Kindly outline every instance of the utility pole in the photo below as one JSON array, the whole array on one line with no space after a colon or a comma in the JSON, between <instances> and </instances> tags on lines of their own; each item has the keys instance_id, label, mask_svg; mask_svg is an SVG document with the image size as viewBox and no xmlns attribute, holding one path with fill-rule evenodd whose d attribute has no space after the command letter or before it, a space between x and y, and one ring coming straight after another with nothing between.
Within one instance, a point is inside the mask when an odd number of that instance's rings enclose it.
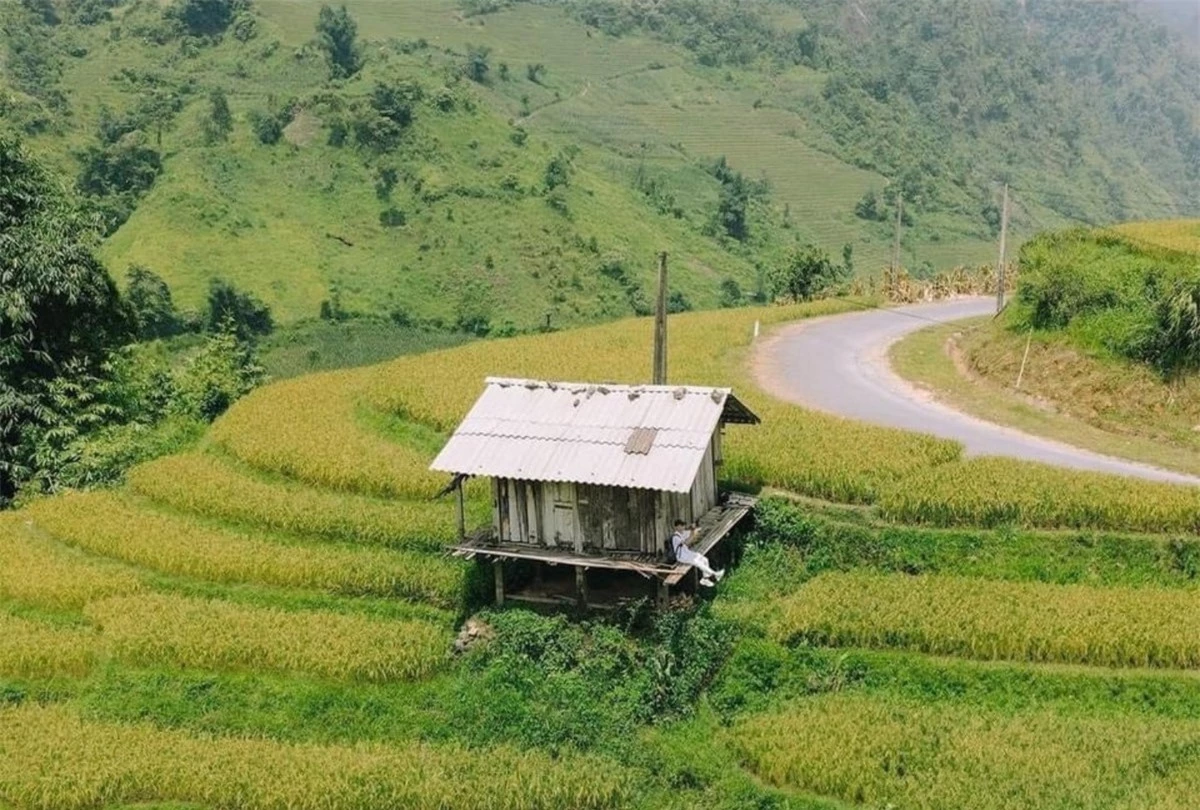
<instances>
[{"instance_id":1,"label":"utility pole","mask_svg":"<svg viewBox=\"0 0 1200 810\"><path fill-rule=\"evenodd\" d=\"M903 192L899 192L896 197L897 203L897 211L895 227L895 233L892 263L892 269L893 273L899 272L900 266L901 238L902 222L903 200Z\"/></svg>"},{"instance_id":2,"label":"utility pole","mask_svg":"<svg viewBox=\"0 0 1200 810\"><path fill-rule=\"evenodd\" d=\"M653 380L654 385L665 385L667 381L667 302L668 296L667 289L668 285L667 276L667 254L664 250L658 254L658 285L654 335Z\"/></svg>"},{"instance_id":3,"label":"utility pole","mask_svg":"<svg viewBox=\"0 0 1200 810\"><path fill-rule=\"evenodd\" d=\"M1009 188L1006 182L1003 191L1003 199L1001 213L1001 226L999 252L997 268L997 315L1001 312L1005 305L1005 279L1006 245L1009 215Z\"/></svg>"}]
</instances>

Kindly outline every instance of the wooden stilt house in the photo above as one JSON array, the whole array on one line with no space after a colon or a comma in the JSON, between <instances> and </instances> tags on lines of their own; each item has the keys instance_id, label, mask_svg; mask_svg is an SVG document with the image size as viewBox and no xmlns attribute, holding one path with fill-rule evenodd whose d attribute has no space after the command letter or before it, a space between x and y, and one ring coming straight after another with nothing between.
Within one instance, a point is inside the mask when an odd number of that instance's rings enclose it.
<instances>
[{"instance_id":1,"label":"wooden stilt house","mask_svg":"<svg viewBox=\"0 0 1200 810\"><path fill-rule=\"evenodd\" d=\"M600 603L588 572L604 573L605 584L619 598L623 591L610 572L631 572L658 586L651 591L665 604L673 586L684 580L690 569L667 560L674 520L700 524L696 550L709 554L753 505L752 498L718 492L724 427L728 424L756 424L760 420L726 388L655 385L605 385L488 378L481 396L432 464L432 469L454 474L462 516L462 481L474 475L491 478L493 516L490 528L467 537L462 519L455 554L494 561L498 602L506 598L505 560L523 560L534 564L534 583L507 596L535 601ZM545 575L545 569L575 569L573 587L565 591Z\"/></svg>"}]
</instances>

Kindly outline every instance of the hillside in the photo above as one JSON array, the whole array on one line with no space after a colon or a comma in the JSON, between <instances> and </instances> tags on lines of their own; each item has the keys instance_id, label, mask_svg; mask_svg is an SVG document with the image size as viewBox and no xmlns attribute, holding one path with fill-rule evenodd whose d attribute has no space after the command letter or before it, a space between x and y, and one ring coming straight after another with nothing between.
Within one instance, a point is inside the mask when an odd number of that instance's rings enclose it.
<instances>
[{"instance_id":1,"label":"hillside","mask_svg":"<svg viewBox=\"0 0 1200 810\"><path fill-rule=\"evenodd\" d=\"M1200 499L1195 490L992 459L966 459L952 442L853 423L775 401L746 382L743 367L754 326L853 310L849 301L678 315L671 327L675 379L733 384L764 423L730 430L724 475L738 485L791 491L763 502L739 563L710 600L654 618L631 609L611 620L486 609L491 573L440 551L455 530L452 505L430 497L445 481L426 472L430 458L477 393L483 372L575 379L641 380L651 325L646 318L554 334L485 341L370 367L285 380L240 400L215 426L205 448L140 466L122 488L43 498L0 520L0 804L18 810L150 805L359 810L387 805L420 808L676 808L916 806L938 809L1185 807L1200 787L1200 766L1181 752L1200 740L1196 568ZM450 653L461 620L472 613L487 629L469 653ZM487 490L472 486L468 503L473 524L489 519Z\"/></svg>"},{"instance_id":2,"label":"hillside","mask_svg":"<svg viewBox=\"0 0 1200 810\"><path fill-rule=\"evenodd\" d=\"M315 36L318 1L259 0L239 37L232 29L217 44L164 31L159 4L142 2L63 5L57 26L7 22L9 115L70 178L81 172L72 152L99 145L102 106L112 111L107 132L115 141L139 131L161 158L161 173L139 181L150 188L104 204L133 211L103 250L114 274L139 261L170 280L181 304L197 307L212 276L223 276L267 299L283 322L314 316L335 291L347 309L452 327L486 318L495 330L568 325L638 311L659 249L670 251L683 306L717 306L727 279L748 295L761 288L760 275L797 242L815 241L837 257L850 244L856 269L874 273L891 255L892 188L903 187L909 205L902 257L916 273L993 258L999 181L1013 183L1015 236L1078 219L1101 222L1190 211L1197 196L1197 64L1173 37L1131 6L1047 2L1010 15L996 3L859 3L855 15L833 1L755 3L734 14L720 2L693 16L686 1L661 4L658 18L645 18L622 2L465 3L437 0L347 4L358 29L364 68L351 78L332 80ZM377 81L415 80L424 91L401 141L383 148L328 144L340 114L366 106ZM707 169L722 155L750 181L766 179L769 193L750 193L748 237L723 236L718 216L723 184ZM234 121L228 138L210 142L203 128L214 89L225 91ZM560 154L571 164L569 181L551 194L546 170ZM279 144L263 145L254 125L274 119L286 126ZM462 72L481 47L488 70L477 83Z\"/></svg>"},{"instance_id":3,"label":"hillside","mask_svg":"<svg viewBox=\"0 0 1200 810\"><path fill-rule=\"evenodd\" d=\"M1200 287L1200 220L1127 223L1104 231L1074 231L1043 234L1026 244L1021 255L1021 283L1004 318L931 327L896 344L891 355L898 372L956 407L980 418L1104 453L1193 474L1200 474L1200 332L1194 315Z\"/></svg>"},{"instance_id":4,"label":"hillside","mask_svg":"<svg viewBox=\"0 0 1200 810\"><path fill-rule=\"evenodd\" d=\"M672 276L683 306L716 307L725 280L752 294L758 275L745 247L706 235L721 184L698 162L674 167L661 178L654 167L642 168L643 184L678 182L690 190L683 203L666 205L634 187L634 164L598 150L530 132L495 107L493 91L461 76L462 57L420 42L380 41L370 47L363 69L351 79L329 82L326 61L310 43L319 4L303 8L306 32L292 38L267 16L253 16L254 36L244 42L229 34L218 44L162 38L162 12L155 3L114 8L112 20L85 27L59 23L49 40L79 55L63 59L61 83L65 113L42 120L35 101L17 105L36 146L71 177L76 159L60 150L104 149L109 172L125 171L134 149L149 150L162 172L132 193L113 188L115 177L94 198L115 228L102 255L118 276L130 264L143 264L166 278L183 308L199 308L211 277L222 277L266 300L282 323L316 316L322 302L337 299L343 309L470 331L481 318L497 330L566 325L645 310L657 250L672 254ZM346 129L387 118L371 106L381 84L400 93L404 122L383 121L383 130ZM210 136L211 95L219 89L227 99L233 126L218 138ZM759 247L769 251L778 216L755 203L749 219L762 225ZM552 164L560 167L553 190L546 179ZM276 120L278 143L262 143Z\"/></svg>"}]
</instances>

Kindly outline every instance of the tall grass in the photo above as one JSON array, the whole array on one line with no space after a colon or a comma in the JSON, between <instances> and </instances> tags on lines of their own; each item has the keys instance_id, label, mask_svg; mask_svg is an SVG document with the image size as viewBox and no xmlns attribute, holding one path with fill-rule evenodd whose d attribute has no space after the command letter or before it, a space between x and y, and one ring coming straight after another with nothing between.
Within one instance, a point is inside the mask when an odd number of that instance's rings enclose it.
<instances>
[{"instance_id":1,"label":"tall grass","mask_svg":"<svg viewBox=\"0 0 1200 810\"><path fill-rule=\"evenodd\" d=\"M553 810L566 807L587 810L624 806L630 792L627 771L611 761L567 754L558 758L504 747L472 751L456 747L355 745L351 746L292 745L257 739L201 738L148 726L88 722L62 707L27 706L0 709L0 798L25 810L81 810L145 802L187 802L209 807L305 810L360 810L389 807L417 810Z\"/></svg>"},{"instance_id":2,"label":"tall grass","mask_svg":"<svg viewBox=\"0 0 1200 810\"><path fill-rule=\"evenodd\" d=\"M780 599L770 632L777 640L839 646L891 647L973 658L1141 667L1200 668L1200 591L1193 589L1126 588L999 581L951 576L912 576L858 572L819 575L794 594Z\"/></svg>"},{"instance_id":3,"label":"tall grass","mask_svg":"<svg viewBox=\"0 0 1200 810\"><path fill-rule=\"evenodd\" d=\"M213 669L299 671L342 680L388 681L420 678L430 673L447 659L450 641L445 630L421 621L384 621L357 616L312 611L288 612L273 609L238 606L223 602L162 595L145 595L110 599L86 606L85 616L101 627L106 650L118 657L138 664L168 663L180 666Z\"/></svg>"},{"instance_id":4,"label":"tall grass","mask_svg":"<svg viewBox=\"0 0 1200 810\"><path fill-rule=\"evenodd\" d=\"M319 490L285 481L268 481L243 471L212 454L193 453L163 458L134 469L127 475L130 486L136 492L175 509L281 531L402 548L437 550L455 538L455 511L450 501L395 501Z\"/></svg>"},{"instance_id":5,"label":"tall grass","mask_svg":"<svg viewBox=\"0 0 1200 810\"><path fill-rule=\"evenodd\" d=\"M287 544L260 539L252 534L209 527L193 521L146 510L117 495L104 492L68 494L38 502L26 511L38 526L71 545L158 571L207 581L257 583L358 595L399 596L455 608L460 600L465 568L451 561L410 552Z\"/></svg>"},{"instance_id":6,"label":"tall grass","mask_svg":"<svg viewBox=\"0 0 1200 810\"><path fill-rule=\"evenodd\" d=\"M1200 487L1154 482L1092 472L1066 470L1045 465L1002 458L977 458L918 471L884 490L878 503L883 516L896 521L946 526L970 525L988 527L1011 525L1050 528L1107 529L1160 533L1200 531Z\"/></svg>"},{"instance_id":7,"label":"tall grass","mask_svg":"<svg viewBox=\"0 0 1200 810\"><path fill-rule=\"evenodd\" d=\"M732 729L734 743L750 770L771 784L836 798L859 806L919 808L923 810L1007 810L1018 807L1045 810L1107 810L1111 808L1177 810L1193 807L1200 792L1200 768L1193 753L1200 744L1200 721L1140 717L1126 714L1092 716L1038 709L1009 713L967 705L929 703L853 694L832 694L800 700L783 710L752 717Z\"/></svg>"},{"instance_id":8,"label":"tall grass","mask_svg":"<svg viewBox=\"0 0 1200 810\"><path fill-rule=\"evenodd\" d=\"M109 596L136 592L142 587L136 575L112 565L105 565L36 537L31 528L25 525L26 514L22 512L0 515L0 597L31 605L57 610L77 610L89 601Z\"/></svg>"},{"instance_id":9,"label":"tall grass","mask_svg":"<svg viewBox=\"0 0 1200 810\"><path fill-rule=\"evenodd\" d=\"M81 676L87 673L95 662L97 650L97 634L86 628L60 627L29 619L20 618L0 611L0 673L11 677L26 678L65 676Z\"/></svg>"}]
</instances>

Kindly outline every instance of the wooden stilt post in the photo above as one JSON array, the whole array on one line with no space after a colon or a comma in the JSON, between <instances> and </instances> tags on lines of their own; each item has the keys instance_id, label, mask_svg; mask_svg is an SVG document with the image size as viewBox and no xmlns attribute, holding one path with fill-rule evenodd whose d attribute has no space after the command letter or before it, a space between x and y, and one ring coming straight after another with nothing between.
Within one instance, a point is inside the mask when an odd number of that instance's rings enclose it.
<instances>
[{"instance_id":1,"label":"wooden stilt post","mask_svg":"<svg viewBox=\"0 0 1200 810\"><path fill-rule=\"evenodd\" d=\"M459 542L465 542L465 502L464 489L465 479L461 477L458 481L456 507L457 505L457 519Z\"/></svg>"},{"instance_id":2,"label":"wooden stilt post","mask_svg":"<svg viewBox=\"0 0 1200 810\"><path fill-rule=\"evenodd\" d=\"M658 606L660 610L668 610L670 603L670 587L664 579L659 579L657 587Z\"/></svg>"},{"instance_id":3,"label":"wooden stilt post","mask_svg":"<svg viewBox=\"0 0 1200 810\"><path fill-rule=\"evenodd\" d=\"M582 567L576 567L575 571L576 575L576 581L579 603L580 606L586 608L588 605L588 590L587 585L586 568Z\"/></svg>"},{"instance_id":4,"label":"wooden stilt post","mask_svg":"<svg viewBox=\"0 0 1200 810\"><path fill-rule=\"evenodd\" d=\"M504 585L504 569L502 560L497 559L493 562L493 566L495 586L495 602L497 606L502 606L505 600Z\"/></svg>"}]
</instances>

